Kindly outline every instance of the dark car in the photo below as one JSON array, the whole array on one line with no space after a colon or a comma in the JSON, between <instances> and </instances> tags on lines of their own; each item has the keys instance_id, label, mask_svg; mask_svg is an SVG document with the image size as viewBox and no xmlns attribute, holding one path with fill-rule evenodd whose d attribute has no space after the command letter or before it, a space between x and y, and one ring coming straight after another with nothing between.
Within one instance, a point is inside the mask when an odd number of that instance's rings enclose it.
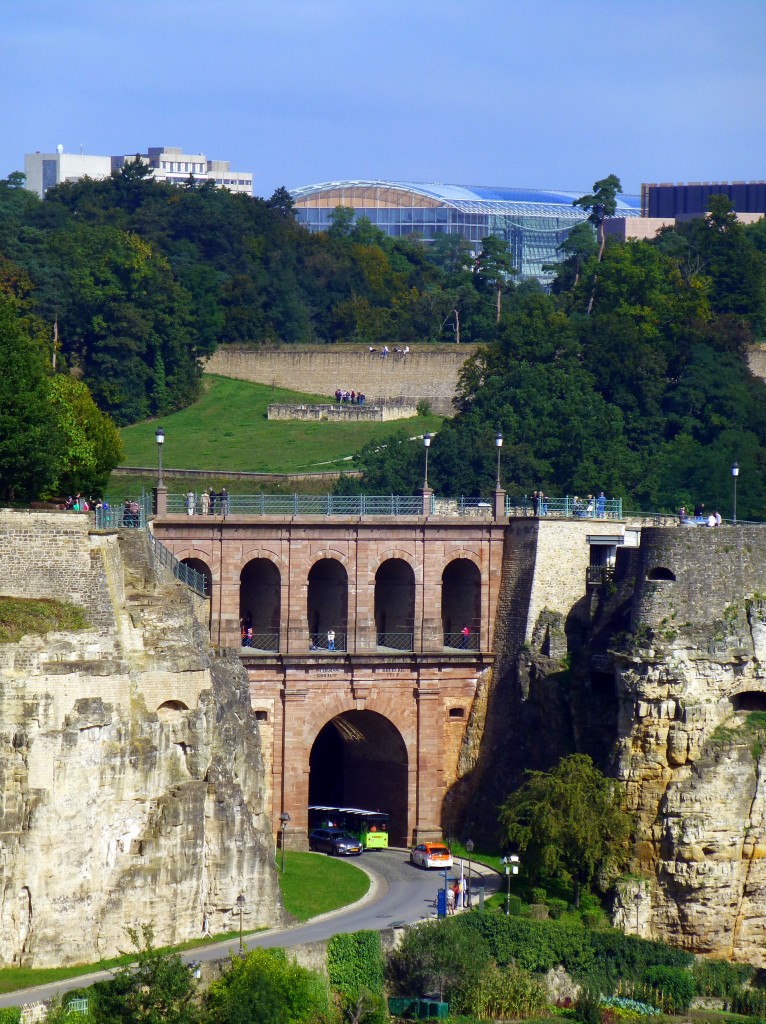
<instances>
[{"instance_id":1,"label":"dark car","mask_svg":"<svg viewBox=\"0 0 766 1024\"><path fill-rule=\"evenodd\" d=\"M363 847L357 838L350 833L341 829L333 828L320 828L312 831L309 836L309 850L314 851L324 851L331 855L361 855Z\"/></svg>"}]
</instances>

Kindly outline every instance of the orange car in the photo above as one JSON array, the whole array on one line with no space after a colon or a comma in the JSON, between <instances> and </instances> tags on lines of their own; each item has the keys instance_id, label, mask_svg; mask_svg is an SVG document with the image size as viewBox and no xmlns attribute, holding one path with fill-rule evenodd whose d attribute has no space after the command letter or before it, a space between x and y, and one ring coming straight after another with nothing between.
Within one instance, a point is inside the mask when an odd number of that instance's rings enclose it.
<instances>
[{"instance_id":1,"label":"orange car","mask_svg":"<svg viewBox=\"0 0 766 1024\"><path fill-rule=\"evenodd\" d=\"M452 868L453 860L450 850L442 843L423 843L411 850L410 859L412 864L425 868Z\"/></svg>"}]
</instances>

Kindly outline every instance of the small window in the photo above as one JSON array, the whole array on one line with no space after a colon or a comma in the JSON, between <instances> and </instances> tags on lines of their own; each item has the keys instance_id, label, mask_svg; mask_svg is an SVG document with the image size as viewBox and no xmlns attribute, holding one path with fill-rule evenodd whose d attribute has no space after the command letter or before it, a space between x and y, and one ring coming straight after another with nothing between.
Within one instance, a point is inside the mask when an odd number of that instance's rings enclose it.
<instances>
[{"instance_id":1,"label":"small window","mask_svg":"<svg viewBox=\"0 0 766 1024\"><path fill-rule=\"evenodd\" d=\"M261 721L266 722L268 721L268 715L267 711L263 710L255 710L255 717L257 721Z\"/></svg>"},{"instance_id":2,"label":"small window","mask_svg":"<svg viewBox=\"0 0 766 1024\"><path fill-rule=\"evenodd\" d=\"M647 580L654 581L675 581L677 576L668 568L661 566L656 566L647 573Z\"/></svg>"},{"instance_id":3,"label":"small window","mask_svg":"<svg viewBox=\"0 0 766 1024\"><path fill-rule=\"evenodd\" d=\"M449 719L463 719L465 714L463 707L454 707L449 709Z\"/></svg>"}]
</instances>

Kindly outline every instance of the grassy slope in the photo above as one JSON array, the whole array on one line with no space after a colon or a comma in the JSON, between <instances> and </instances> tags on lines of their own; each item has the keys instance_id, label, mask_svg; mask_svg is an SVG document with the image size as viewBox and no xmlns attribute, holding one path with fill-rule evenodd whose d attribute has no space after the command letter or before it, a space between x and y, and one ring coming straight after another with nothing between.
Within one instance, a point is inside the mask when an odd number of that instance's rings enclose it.
<instances>
[{"instance_id":1,"label":"grassy slope","mask_svg":"<svg viewBox=\"0 0 766 1024\"><path fill-rule=\"evenodd\" d=\"M268 386L208 375L205 379L205 393L199 401L187 409L163 418L161 422L166 434L162 464L168 468L287 473L327 471L338 468L340 460L353 454L370 441L381 441L403 427L414 435L436 430L443 420L437 416L417 417L409 420L381 423L269 422L266 417L269 402L328 402L328 398L286 391ZM156 422L145 422L122 429L121 434L125 448L124 465L153 467L158 460L154 436Z\"/></svg>"},{"instance_id":2,"label":"grassy slope","mask_svg":"<svg viewBox=\"0 0 766 1024\"><path fill-rule=\"evenodd\" d=\"M50 631L70 631L84 629L89 624L86 616L82 609L70 604L54 600L0 597L0 643L17 643L24 635L43 635Z\"/></svg>"},{"instance_id":3,"label":"grassy slope","mask_svg":"<svg viewBox=\"0 0 766 1024\"><path fill-rule=\"evenodd\" d=\"M317 854L285 850L285 873L279 877L284 906L288 913L302 922L323 913L340 908L361 899L369 889L370 877L352 863Z\"/></svg>"}]
</instances>

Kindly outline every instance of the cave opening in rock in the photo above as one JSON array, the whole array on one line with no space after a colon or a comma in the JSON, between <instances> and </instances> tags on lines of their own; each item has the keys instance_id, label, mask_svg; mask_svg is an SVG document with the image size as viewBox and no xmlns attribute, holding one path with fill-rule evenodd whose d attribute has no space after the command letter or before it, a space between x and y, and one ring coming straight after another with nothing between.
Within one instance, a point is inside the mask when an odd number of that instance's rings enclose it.
<instances>
[{"instance_id":1,"label":"cave opening in rock","mask_svg":"<svg viewBox=\"0 0 766 1024\"><path fill-rule=\"evenodd\" d=\"M766 712L766 693L758 691L747 691L734 695L731 699L734 712Z\"/></svg>"},{"instance_id":2,"label":"cave opening in rock","mask_svg":"<svg viewBox=\"0 0 766 1024\"><path fill-rule=\"evenodd\" d=\"M322 728L313 744L310 755L309 804L352 807L384 811L391 816L389 838L390 845L406 845L408 840L407 813L408 758L404 740L394 725L385 717L375 712L353 710L336 716Z\"/></svg>"}]
</instances>

